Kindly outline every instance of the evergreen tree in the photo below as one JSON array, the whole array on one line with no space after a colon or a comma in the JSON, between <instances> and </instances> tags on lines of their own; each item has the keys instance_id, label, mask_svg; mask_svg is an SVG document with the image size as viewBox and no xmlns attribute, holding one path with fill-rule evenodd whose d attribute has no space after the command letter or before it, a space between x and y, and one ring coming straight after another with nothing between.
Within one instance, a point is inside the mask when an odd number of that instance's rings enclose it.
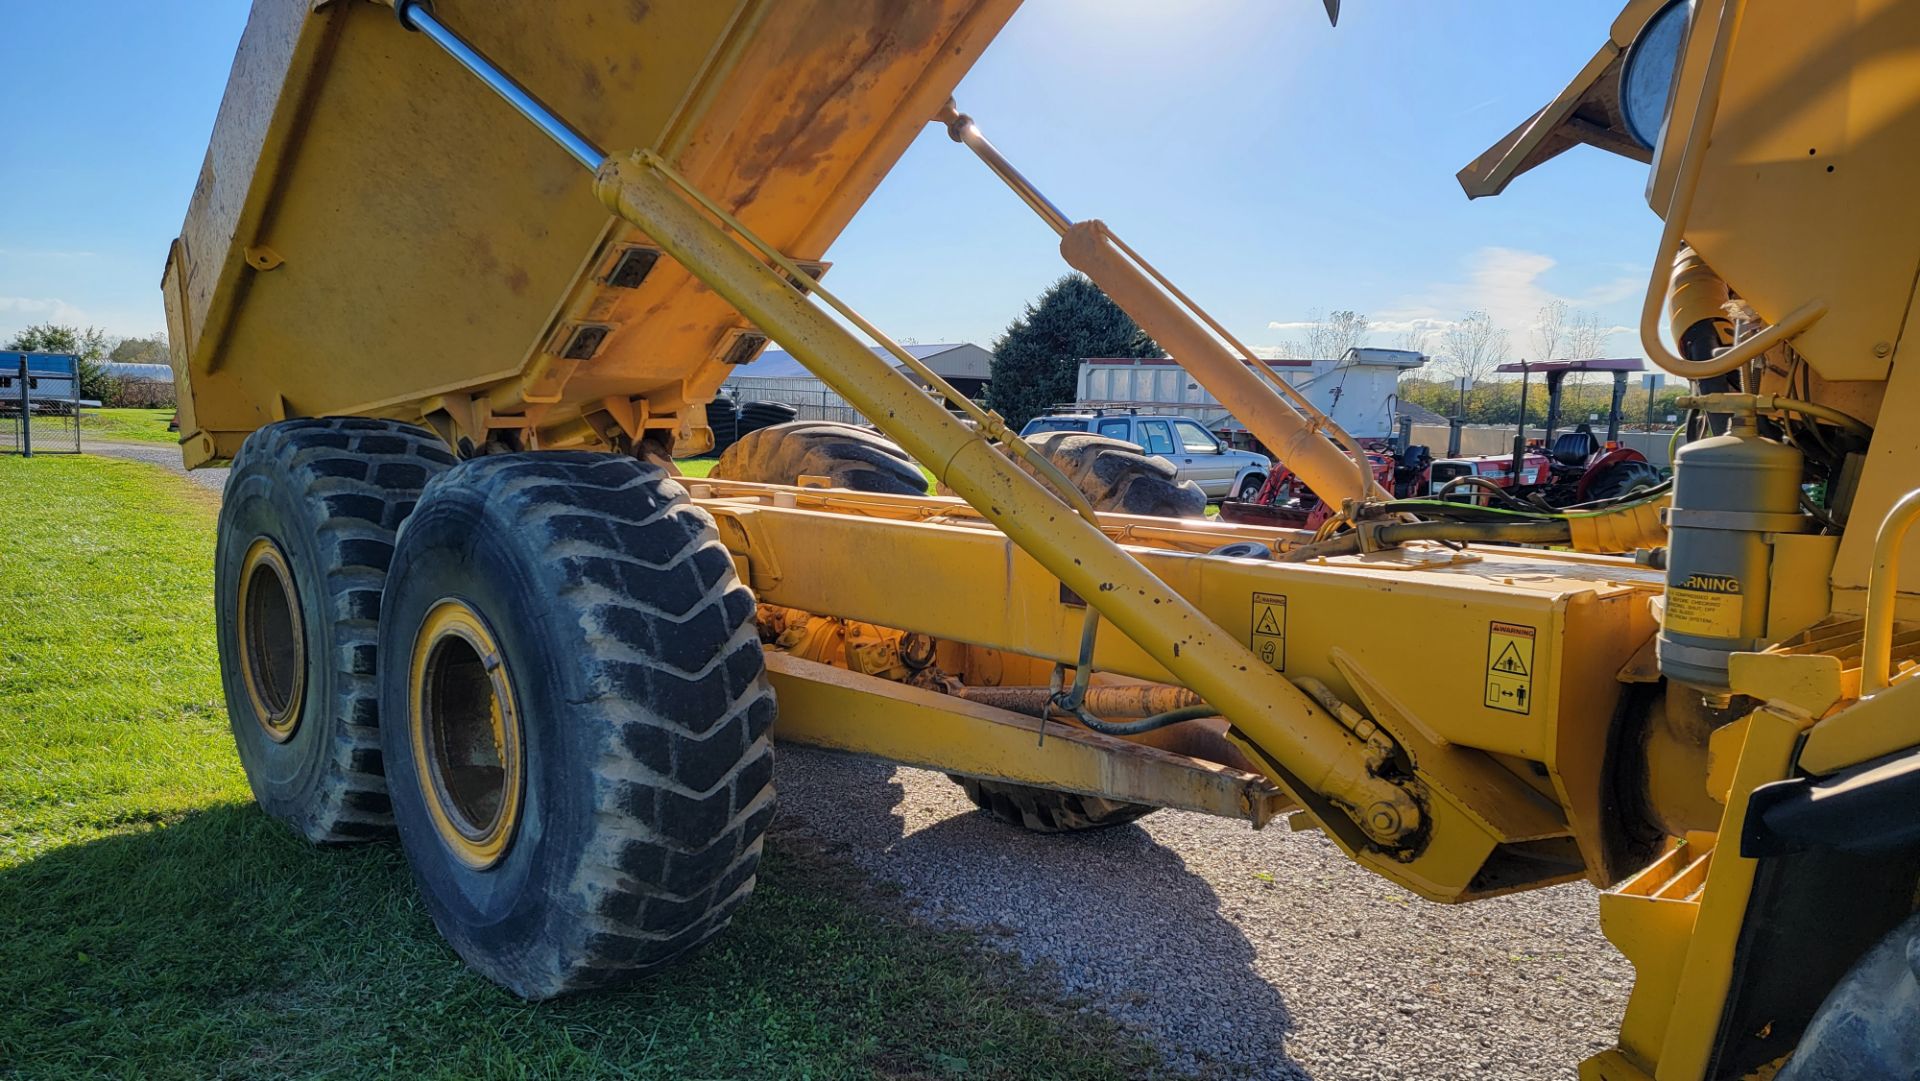
<instances>
[{"instance_id":1,"label":"evergreen tree","mask_svg":"<svg viewBox=\"0 0 1920 1081\"><path fill-rule=\"evenodd\" d=\"M1017 429L1052 406L1075 400L1078 367L1081 359L1096 357L1160 357L1164 352L1134 321L1086 277L1074 273L1056 280L994 343L987 403Z\"/></svg>"}]
</instances>

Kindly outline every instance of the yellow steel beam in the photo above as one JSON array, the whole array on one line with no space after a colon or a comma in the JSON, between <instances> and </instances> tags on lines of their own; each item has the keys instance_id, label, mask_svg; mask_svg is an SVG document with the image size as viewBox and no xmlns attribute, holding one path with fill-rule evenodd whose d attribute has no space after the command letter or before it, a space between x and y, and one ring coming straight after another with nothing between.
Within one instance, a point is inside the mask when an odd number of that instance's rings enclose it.
<instances>
[{"instance_id":1,"label":"yellow steel beam","mask_svg":"<svg viewBox=\"0 0 1920 1081\"><path fill-rule=\"evenodd\" d=\"M1279 767L1273 779L1287 785L1302 785L1340 805L1370 841L1398 845L1419 828L1424 814L1414 791L1369 772L1364 746L1340 723L1113 543L1096 527L1080 518L990 444L877 355L689 203L657 167L652 155L644 152L608 160L596 173L596 191L610 208L639 227L907 450L1169 671L1215 706Z\"/></svg>"},{"instance_id":2,"label":"yellow steel beam","mask_svg":"<svg viewBox=\"0 0 1920 1081\"><path fill-rule=\"evenodd\" d=\"M1348 686L1331 657L1336 647L1382 678L1387 691L1424 709L1447 741L1541 761L1550 760L1558 723L1604 729L1618 696L1606 693L1619 669L1654 629L1645 601L1659 591L1660 574L1625 564L1544 564L1521 551L1454 566L1425 567L1391 553L1317 563L1193 557L1185 553L1128 546L1126 550L1165 587L1187 599L1227 634L1250 645L1276 647L1260 667ZM1041 565L997 532L964 525L920 523L714 499L700 502L715 517L722 540L745 564L748 582L763 602L920 632L1062 662L1076 658L1082 605ZM1509 710L1486 705L1487 651L1493 621L1537 631L1527 672L1534 704ZM1172 679L1167 666L1121 635L1102 634L1094 657L1096 669L1162 682ZM1276 623L1257 635L1258 613L1271 607Z\"/></svg>"},{"instance_id":3,"label":"yellow steel beam","mask_svg":"<svg viewBox=\"0 0 1920 1081\"><path fill-rule=\"evenodd\" d=\"M1647 995L1630 1003L1622 1034L1647 1033L1646 1046L1638 1049L1644 1059L1657 1037L1657 1058L1647 1064L1659 1078L1704 1078L1735 975L1734 960L1759 861L1740 855L1738 844L1753 789L1786 776L1807 721L1764 708L1750 715L1734 775L1728 806L1718 836L1728 842L1715 849L1703 882L1688 893L1698 898L1697 911L1684 942L1684 958L1675 974L1669 957L1660 989L1671 987L1671 995ZM1602 923L1610 938L1615 936L1610 907L1602 907Z\"/></svg>"},{"instance_id":4,"label":"yellow steel beam","mask_svg":"<svg viewBox=\"0 0 1920 1081\"><path fill-rule=\"evenodd\" d=\"M1861 700L1815 724L1808 733L1796 764L1808 773L1818 775L1830 773L1920 744L1920 678L1900 681L1877 694Z\"/></svg>"},{"instance_id":5,"label":"yellow steel beam","mask_svg":"<svg viewBox=\"0 0 1920 1081\"><path fill-rule=\"evenodd\" d=\"M789 742L868 754L919 767L1250 821L1256 829L1293 805L1276 785L1255 774L1106 736L1058 722L1046 723L1031 717L776 652L767 653L767 668L781 705L773 734Z\"/></svg>"},{"instance_id":6,"label":"yellow steel beam","mask_svg":"<svg viewBox=\"0 0 1920 1081\"><path fill-rule=\"evenodd\" d=\"M1144 267L1102 221L1088 220L1073 225L1062 234L1061 250L1064 260L1094 281L1220 401L1233 403L1236 417L1331 507L1340 507L1347 500L1391 497L1374 480L1363 451L1345 449L1338 440L1345 435L1330 418L1307 405L1310 416L1282 397L1251 367L1258 359L1240 356L1183 310L1177 298L1155 284Z\"/></svg>"},{"instance_id":7,"label":"yellow steel beam","mask_svg":"<svg viewBox=\"0 0 1920 1081\"><path fill-rule=\"evenodd\" d=\"M1478 870L1503 855L1492 846L1556 831L1535 792L1558 802L1591 876L1602 886L1629 869L1609 865L1607 831L1614 820L1605 783L1607 736L1620 692L1615 674L1654 629L1647 601L1658 592L1661 574L1621 560L1560 559L1529 551L1490 551L1478 562L1427 566L1411 551L1296 565L1129 547L1129 554L1228 634L1261 650L1261 668L1321 680L1401 736L1434 800L1432 840L1420 858L1404 863L1330 830L1362 862L1432 899L1457 900L1493 889ZM862 496L848 514L725 497L700 500L762 601L1068 663L1075 657L1083 608L1048 571L1001 534L978 526L864 516L880 506ZM1124 637L1104 633L1095 656L1096 669L1160 681L1172 678L1161 662ZM1555 867L1499 885L1508 890L1562 878L1569 857L1553 842ZM1523 677L1493 670L1510 642L1522 649ZM1488 703L1490 693L1523 686L1529 694ZM837 493L785 490L797 498L831 501ZM1348 672L1365 673L1365 691Z\"/></svg>"}]
</instances>

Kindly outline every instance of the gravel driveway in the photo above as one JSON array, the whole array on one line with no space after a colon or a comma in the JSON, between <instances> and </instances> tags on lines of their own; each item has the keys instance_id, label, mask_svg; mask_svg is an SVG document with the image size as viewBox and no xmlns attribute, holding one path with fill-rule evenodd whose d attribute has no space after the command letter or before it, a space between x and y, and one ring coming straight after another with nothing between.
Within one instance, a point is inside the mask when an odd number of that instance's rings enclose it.
<instances>
[{"instance_id":1,"label":"gravel driveway","mask_svg":"<svg viewBox=\"0 0 1920 1081\"><path fill-rule=\"evenodd\" d=\"M219 467L184 471L181 452L177 446L153 443L118 442L88 439L83 442L84 453L126 458L160 466L176 473L182 473L189 479L200 486L217 493L223 491L229 468Z\"/></svg>"},{"instance_id":2,"label":"gravel driveway","mask_svg":"<svg viewBox=\"0 0 1920 1081\"><path fill-rule=\"evenodd\" d=\"M1052 973L1066 990L1138 1029L1162 1048L1175 1068L1212 1078L1345 1079L1572 1078L1579 1060L1612 1044L1633 973L1597 930L1596 891L1578 884L1454 907L1426 903L1348 862L1320 833L1291 833L1282 821L1258 833L1240 823L1163 810L1134 824L1081 835L1033 835L981 815L945 776L852 756L784 746L775 777L784 819L899 891L929 922L970 929ZM87 450L182 470L176 447L90 441ZM193 482L219 493L227 468L187 472Z\"/></svg>"},{"instance_id":3,"label":"gravel driveway","mask_svg":"<svg viewBox=\"0 0 1920 1081\"><path fill-rule=\"evenodd\" d=\"M1175 1067L1212 1077L1349 1079L1572 1078L1579 1060L1612 1044L1633 972L1598 932L1595 891L1583 883L1455 907L1426 903L1350 863L1321 834L1289 832L1283 821L1257 833L1245 825L1183 812L1160 811L1134 824L1082 835L1033 835L987 818L942 775L798 747L782 747L776 773L783 817L902 892L929 921L974 929L1026 959L1052 969L1069 992L1085 995L1159 1044Z\"/></svg>"}]
</instances>

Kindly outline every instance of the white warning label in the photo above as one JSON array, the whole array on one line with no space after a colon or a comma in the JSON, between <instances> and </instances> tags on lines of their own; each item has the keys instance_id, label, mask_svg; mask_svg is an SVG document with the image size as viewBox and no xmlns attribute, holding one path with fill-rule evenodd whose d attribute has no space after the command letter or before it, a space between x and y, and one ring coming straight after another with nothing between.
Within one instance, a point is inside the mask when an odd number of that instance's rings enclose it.
<instances>
[{"instance_id":1,"label":"white warning label","mask_svg":"<svg viewBox=\"0 0 1920 1081\"><path fill-rule=\"evenodd\" d=\"M1530 714L1533 694L1533 682L1536 630L1529 626L1496 622L1490 622L1487 657L1484 703L1487 707L1522 714Z\"/></svg>"},{"instance_id":2,"label":"white warning label","mask_svg":"<svg viewBox=\"0 0 1920 1081\"><path fill-rule=\"evenodd\" d=\"M1286 630L1287 598L1283 595L1253 593L1252 598L1250 645L1257 656L1275 670L1284 671L1286 660Z\"/></svg>"}]
</instances>

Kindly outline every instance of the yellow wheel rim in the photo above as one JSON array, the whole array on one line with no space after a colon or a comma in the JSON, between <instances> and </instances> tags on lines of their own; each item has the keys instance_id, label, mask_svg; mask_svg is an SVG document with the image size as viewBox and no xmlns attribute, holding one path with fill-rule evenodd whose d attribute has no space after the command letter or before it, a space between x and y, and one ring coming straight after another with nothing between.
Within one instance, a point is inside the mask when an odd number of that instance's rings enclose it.
<instances>
[{"instance_id":1,"label":"yellow wheel rim","mask_svg":"<svg viewBox=\"0 0 1920 1081\"><path fill-rule=\"evenodd\" d=\"M283 552L272 540L264 537L256 538L245 553L239 579L236 619L242 677L257 721L274 742L284 743L291 739L298 727L304 695L307 661L301 612L291 570Z\"/></svg>"},{"instance_id":2,"label":"yellow wheel rim","mask_svg":"<svg viewBox=\"0 0 1920 1081\"><path fill-rule=\"evenodd\" d=\"M491 867L505 855L519 818L523 783L522 732L503 655L485 621L466 602L451 598L438 601L425 617L414 641L410 669L410 734L416 770L430 818L442 839L462 863L479 870Z\"/></svg>"}]
</instances>

